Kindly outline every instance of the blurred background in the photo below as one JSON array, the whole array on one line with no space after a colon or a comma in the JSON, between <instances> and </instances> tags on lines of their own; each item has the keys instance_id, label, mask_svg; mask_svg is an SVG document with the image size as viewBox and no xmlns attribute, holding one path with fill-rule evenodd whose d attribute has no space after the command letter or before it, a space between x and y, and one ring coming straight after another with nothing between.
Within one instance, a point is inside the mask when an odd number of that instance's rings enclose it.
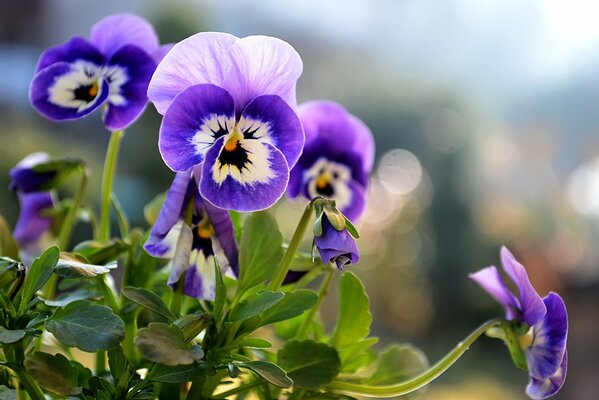
<instances>
[{"instance_id":1,"label":"blurred background","mask_svg":"<svg viewBox=\"0 0 599 400\"><path fill-rule=\"evenodd\" d=\"M280 37L293 45L304 59L304 72L298 84L298 100L331 99L342 103L373 130L377 147L377 160L370 189L369 208L360 226L362 261L351 269L362 277L370 295L374 317L373 333L381 338L381 347L392 341L412 342L424 349L431 361L435 361L483 320L502 314L500 307L467 277L468 273L499 262L499 247L505 243L526 266L534 284L542 296L552 289L562 294L570 311L570 375L557 399L595 399L599 390L599 76L599 3L577 0L403 0L307 0L292 2L265 0L160 1L0 0L0 188L8 188L8 170L28 153L40 150L85 158L93 171L89 202L98 200L101 166L108 138L98 114L83 120L58 124L44 120L29 105L26 94L40 51L78 34L87 36L91 25L104 16L119 12L135 12L153 22L163 43L177 41L199 31L226 31L236 35L265 34ZM422 396L425 400L523 399L528 374L514 368L501 342L484 338ZM145 227L142 206L167 187L173 175L161 161L157 148L159 116L150 105L142 119L126 133L115 190L134 224ZM301 203L285 203L276 209L287 235L292 231ZM18 210L15 194L5 189L0 196L0 212L14 225ZM327 309L334 318L333 301Z\"/></svg>"}]
</instances>

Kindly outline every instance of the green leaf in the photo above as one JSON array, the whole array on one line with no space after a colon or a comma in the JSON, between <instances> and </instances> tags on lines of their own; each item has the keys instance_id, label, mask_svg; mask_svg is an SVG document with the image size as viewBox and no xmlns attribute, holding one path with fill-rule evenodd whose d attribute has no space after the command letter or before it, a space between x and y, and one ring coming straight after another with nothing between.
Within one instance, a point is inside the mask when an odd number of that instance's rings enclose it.
<instances>
[{"instance_id":1,"label":"green leaf","mask_svg":"<svg viewBox=\"0 0 599 400\"><path fill-rule=\"evenodd\" d=\"M325 216L336 231L341 231L345 229L345 218L343 214L337 209L335 203L326 199L323 210Z\"/></svg>"},{"instance_id":2,"label":"green leaf","mask_svg":"<svg viewBox=\"0 0 599 400\"><path fill-rule=\"evenodd\" d=\"M128 361L121 347L116 345L114 348L108 351L108 360L110 372L116 385L120 385L123 378L128 381L128 377L129 378L132 371Z\"/></svg>"},{"instance_id":3,"label":"green leaf","mask_svg":"<svg viewBox=\"0 0 599 400\"><path fill-rule=\"evenodd\" d=\"M254 361L246 363L242 363L236 364L242 368L246 368L251 370L275 386L283 388L288 388L293 385L293 381L287 376L286 372L277 365L271 362L265 361Z\"/></svg>"},{"instance_id":4,"label":"green leaf","mask_svg":"<svg viewBox=\"0 0 599 400\"><path fill-rule=\"evenodd\" d=\"M18 275L25 272L25 268L23 264L8 257L0 257L0 289L12 283L16 280Z\"/></svg>"},{"instance_id":5,"label":"green leaf","mask_svg":"<svg viewBox=\"0 0 599 400\"><path fill-rule=\"evenodd\" d=\"M14 343L18 341L24 337L26 333L25 331L20 329L16 330L8 330L5 328L0 326L0 343L5 344Z\"/></svg>"},{"instance_id":6,"label":"green leaf","mask_svg":"<svg viewBox=\"0 0 599 400\"><path fill-rule=\"evenodd\" d=\"M238 346L240 347L244 347L256 349L261 349L268 348L272 347L272 344L266 340L258 338L244 338L238 342Z\"/></svg>"},{"instance_id":7,"label":"green leaf","mask_svg":"<svg viewBox=\"0 0 599 400\"><path fill-rule=\"evenodd\" d=\"M161 315L171 322L175 322L176 318L169 309L160 297L147 289L131 287L124 287L122 291L123 296L145 308L157 314Z\"/></svg>"},{"instance_id":8,"label":"green leaf","mask_svg":"<svg viewBox=\"0 0 599 400\"><path fill-rule=\"evenodd\" d=\"M180 328L184 335L186 342L191 340L195 338L207 325L212 319L212 315L208 313L197 312L182 317L173 323Z\"/></svg>"},{"instance_id":9,"label":"green leaf","mask_svg":"<svg viewBox=\"0 0 599 400\"><path fill-rule=\"evenodd\" d=\"M334 332L332 340L334 347L340 350L348 346L350 346L367 337L370 331L370 325L372 321L372 316L369 309L369 301L364 288L361 282L357 276L350 272L346 272L342 274L340 286L340 306L337 323Z\"/></svg>"},{"instance_id":10,"label":"green leaf","mask_svg":"<svg viewBox=\"0 0 599 400\"><path fill-rule=\"evenodd\" d=\"M70 278L78 278L80 277L89 278L108 273L113 269L117 267L116 261L114 261L105 265L96 265L90 264L79 256L62 252L58 261L54 268L54 272L61 277Z\"/></svg>"},{"instance_id":11,"label":"green leaf","mask_svg":"<svg viewBox=\"0 0 599 400\"><path fill-rule=\"evenodd\" d=\"M74 252L82 256L92 264L105 264L116 259L126 248L126 244L121 240L111 239L109 240L95 240L85 241L79 244L74 248Z\"/></svg>"},{"instance_id":12,"label":"green leaf","mask_svg":"<svg viewBox=\"0 0 599 400\"><path fill-rule=\"evenodd\" d=\"M166 198L166 192L159 194L153 198L150 202L145 205L143 211L145 220L150 226L154 225L156 221L164 203Z\"/></svg>"},{"instance_id":13,"label":"green leaf","mask_svg":"<svg viewBox=\"0 0 599 400\"><path fill-rule=\"evenodd\" d=\"M25 366L27 370L42 388L59 395L64 396L76 396L81 394L81 387L78 386L76 368L71 364L67 358L60 354L53 355L42 352L37 352L25 359Z\"/></svg>"},{"instance_id":14,"label":"green leaf","mask_svg":"<svg viewBox=\"0 0 599 400\"><path fill-rule=\"evenodd\" d=\"M248 298L241 302L232 309L227 319L230 322L239 322L261 314L263 312L283 299L285 295L281 292L263 291L263 292L252 294Z\"/></svg>"},{"instance_id":15,"label":"green leaf","mask_svg":"<svg viewBox=\"0 0 599 400\"><path fill-rule=\"evenodd\" d=\"M18 245L12 234L11 230L8 224L2 215L0 215L0 256L4 256L9 257L14 259L18 258Z\"/></svg>"},{"instance_id":16,"label":"green leaf","mask_svg":"<svg viewBox=\"0 0 599 400\"><path fill-rule=\"evenodd\" d=\"M150 323L147 327L139 330L138 335L135 342L142 356L148 360L171 366L191 364L200 360L203 356L203 352L199 346L193 346L187 343L184 335L180 328L175 325L171 326L161 323Z\"/></svg>"},{"instance_id":17,"label":"green leaf","mask_svg":"<svg viewBox=\"0 0 599 400\"><path fill-rule=\"evenodd\" d=\"M17 392L13 389L11 389L3 385L1 386L0 387L0 400L17 400Z\"/></svg>"},{"instance_id":18,"label":"green leaf","mask_svg":"<svg viewBox=\"0 0 599 400\"><path fill-rule=\"evenodd\" d=\"M68 304L68 305L62 308L58 308L50 318L45 322L46 329L50 332L63 344L67 346L74 346L86 352L94 352L108 350L118 345L123 339L125 334L124 329L124 322L107 307L94 304L88 300L79 300Z\"/></svg>"},{"instance_id":19,"label":"green leaf","mask_svg":"<svg viewBox=\"0 0 599 400\"><path fill-rule=\"evenodd\" d=\"M50 277L59 257L59 248L55 246L46 250L40 257L35 260L27 272L25 278L21 291L21 301L19 305L19 314L23 315L31 298L37 291L43 287Z\"/></svg>"},{"instance_id":20,"label":"green leaf","mask_svg":"<svg viewBox=\"0 0 599 400\"><path fill-rule=\"evenodd\" d=\"M284 298L273 306L264 312L262 316L262 324L264 325L273 323L293 318L312 308L318 302L318 294L311 290L298 290L290 292L286 292Z\"/></svg>"},{"instance_id":21,"label":"green leaf","mask_svg":"<svg viewBox=\"0 0 599 400\"><path fill-rule=\"evenodd\" d=\"M352 373L371 364L375 359L373 352L368 350L379 341L377 337L370 337L348 346L342 349L339 353L342 365L341 371L344 372Z\"/></svg>"},{"instance_id":22,"label":"green leaf","mask_svg":"<svg viewBox=\"0 0 599 400\"><path fill-rule=\"evenodd\" d=\"M161 364L156 364L152 370L151 374L147 378L147 380L164 383L182 383L191 381L203 375L215 375L215 370L200 362L195 364L172 366L168 366Z\"/></svg>"},{"instance_id":23,"label":"green leaf","mask_svg":"<svg viewBox=\"0 0 599 400\"><path fill-rule=\"evenodd\" d=\"M349 219L344 215L345 223L345 227L350 234L352 236L357 239L360 237L357 229Z\"/></svg>"},{"instance_id":24,"label":"green leaf","mask_svg":"<svg viewBox=\"0 0 599 400\"><path fill-rule=\"evenodd\" d=\"M282 236L279 230L275 219L266 211L253 213L247 217L241 238L239 255L240 275L239 289L242 293L246 290L269 279L274 273L283 256L282 240Z\"/></svg>"},{"instance_id":25,"label":"green leaf","mask_svg":"<svg viewBox=\"0 0 599 400\"><path fill-rule=\"evenodd\" d=\"M327 384L339 373L340 365L340 360L337 351L333 348L321 343L317 343L311 340L292 340L285 345L278 353L278 365L284 369L289 377L293 380L295 386L305 389L316 390L321 386Z\"/></svg>"},{"instance_id":26,"label":"green leaf","mask_svg":"<svg viewBox=\"0 0 599 400\"><path fill-rule=\"evenodd\" d=\"M51 307L63 307L72 302L79 300L97 298L99 297L99 293L85 289L80 289L82 290L70 291L60 296L55 300L44 300L44 304Z\"/></svg>"},{"instance_id":27,"label":"green leaf","mask_svg":"<svg viewBox=\"0 0 599 400\"><path fill-rule=\"evenodd\" d=\"M215 257L215 262L214 266L215 270L216 285L215 292L215 299L213 305L213 316L216 324L220 324L223 315L227 292L226 288L220 267Z\"/></svg>"}]
</instances>

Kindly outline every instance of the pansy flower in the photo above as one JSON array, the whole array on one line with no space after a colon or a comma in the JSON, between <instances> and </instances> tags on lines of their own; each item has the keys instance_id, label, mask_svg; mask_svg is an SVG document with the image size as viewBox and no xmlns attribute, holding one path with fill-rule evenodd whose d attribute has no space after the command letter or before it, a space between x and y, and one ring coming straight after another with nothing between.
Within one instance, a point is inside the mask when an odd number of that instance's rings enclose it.
<instances>
[{"instance_id":1,"label":"pansy flower","mask_svg":"<svg viewBox=\"0 0 599 400\"><path fill-rule=\"evenodd\" d=\"M356 263L359 259L359 251L356 242L346 229L338 230L334 228L326 216L323 214L322 223L322 234L314 237L314 244L318 250L323 263L333 263L337 268L341 270L347 265Z\"/></svg>"},{"instance_id":2,"label":"pansy flower","mask_svg":"<svg viewBox=\"0 0 599 400\"><path fill-rule=\"evenodd\" d=\"M340 105L329 101L312 101L300 105L298 112L305 131L305 144L303 152L298 162L291 172L288 193L291 198L302 196L310 200L320 196L335 200L340 211L353 221L359 218L365 207L365 192L374 158L374 142L372 133L364 123Z\"/></svg>"},{"instance_id":3,"label":"pansy flower","mask_svg":"<svg viewBox=\"0 0 599 400\"><path fill-rule=\"evenodd\" d=\"M129 14L117 14L102 19L92 27L89 40L79 36L74 37L64 44L47 49L40 57L36 69L36 74L31 84L29 95L31 103L38 112L50 119L56 121L78 119L92 112L100 106L105 105L103 117L105 126L112 131L124 129L133 123L142 113L147 103L147 90L149 82L157 64L171 45L160 46L157 36L152 26L143 18Z\"/></svg>"},{"instance_id":4,"label":"pansy flower","mask_svg":"<svg viewBox=\"0 0 599 400\"><path fill-rule=\"evenodd\" d=\"M174 171L183 172L201 164L201 176L199 187L202 197L217 207L241 211L253 211L267 208L276 202L286 190L290 170L299 158L304 142L303 129L296 113L295 86L302 70L301 58L290 45L276 38L261 36L237 37L222 33L199 33L176 44L159 65L150 83L148 95L160 113L164 115L160 130L159 149L165 163Z\"/></svg>"},{"instance_id":5,"label":"pansy flower","mask_svg":"<svg viewBox=\"0 0 599 400\"><path fill-rule=\"evenodd\" d=\"M228 211L217 208L206 202L199 195L196 183L190 171L175 174L175 178L166 196L165 202L145 244L144 249L153 256L172 259L172 268L168 282L172 287L184 276L183 290L185 294L196 298L210 300L214 299L216 279L214 266L217 262L223 274L238 274L238 251L232 223ZM189 202L193 202L190 226L184 222Z\"/></svg>"},{"instance_id":6,"label":"pansy flower","mask_svg":"<svg viewBox=\"0 0 599 400\"><path fill-rule=\"evenodd\" d=\"M496 267L490 266L469 276L484 289L504 307L507 319L528 330L517 339L524 354L530 378L526 391L528 396L533 399L544 399L552 396L559 391L565 381L567 370L567 355L566 346L568 327L567 311L563 300L558 294L551 292L543 299L534 289L523 266L519 263L506 247L501 248L501 259L504 270L518 289L518 294L512 293L502 279Z\"/></svg>"}]
</instances>

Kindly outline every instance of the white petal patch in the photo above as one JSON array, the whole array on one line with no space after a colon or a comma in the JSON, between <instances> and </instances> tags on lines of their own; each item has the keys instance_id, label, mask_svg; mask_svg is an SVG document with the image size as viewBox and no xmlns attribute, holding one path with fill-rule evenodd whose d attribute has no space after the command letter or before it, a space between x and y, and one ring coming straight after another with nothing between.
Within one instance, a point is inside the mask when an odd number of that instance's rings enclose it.
<instances>
[{"instance_id":1,"label":"white petal patch","mask_svg":"<svg viewBox=\"0 0 599 400\"><path fill-rule=\"evenodd\" d=\"M349 183L351 180L351 170L345 165L331 161L325 158L319 158L311 168L304 173L304 182L307 182L307 187L308 193L311 198L322 196L335 200L339 209L343 209L351 204L352 198L352 193L349 187ZM333 195L325 195L318 187L318 179L324 176L329 186L331 186Z\"/></svg>"},{"instance_id":2,"label":"white petal patch","mask_svg":"<svg viewBox=\"0 0 599 400\"><path fill-rule=\"evenodd\" d=\"M63 108L75 108L80 112L85 110L95 105L95 101L102 96L102 84L101 80L103 72L101 67L88 61L79 60L71 64L71 71L64 75L57 77L54 84L48 88L48 101ZM77 91L95 86L96 94L86 99L77 97Z\"/></svg>"},{"instance_id":3,"label":"white petal patch","mask_svg":"<svg viewBox=\"0 0 599 400\"><path fill-rule=\"evenodd\" d=\"M242 116L237 124L237 129L243 134L246 139L255 139L261 141L259 142L268 143L274 146L275 145L272 140L270 125L270 123L252 119Z\"/></svg>"},{"instance_id":4,"label":"white petal patch","mask_svg":"<svg viewBox=\"0 0 599 400\"><path fill-rule=\"evenodd\" d=\"M202 298L209 299L214 299L216 282L215 271L214 267L216 258L221 269L223 275L225 275L231 270L229 263L219 242L214 235L211 238L211 242L214 255L205 256L203 250L192 250L190 257L190 266L195 267L197 274L202 278Z\"/></svg>"},{"instance_id":5,"label":"white petal patch","mask_svg":"<svg viewBox=\"0 0 599 400\"><path fill-rule=\"evenodd\" d=\"M240 184L247 185L252 185L258 183L267 183L276 175L272 170L270 159L270 150L266 145L257 140L242 140L238 143L245 151L247 155L247 160L241 168L233 164L222 164L219 157L212 167L212 173L214 181L218 184L222 184L229 176ZM221 153L226 151L223 146Z\"/></svg>"},{"instance_id":6,"label":"white petal patch","mask_svg":"<svg viewBox=\"0 0 599 400\"><path fill-rule=\"evenodd\" d=\"M209 118L203 120L200 128L194 135L191 140L192 145L196 148L196 153L204 155L212 145L219 137L229 134L233 129L235 125L235 119L224 115L211 114Z\"/></svg>"},{"instance_id":7,"label":"white petal patch","mask_svg":"<svg viewBox=\"0 0 599 400\"><path fill-rule=\"evenodd\" d=\"M105 67L103 71L103 75L109 84L109 91L108 102L116 106L121 106L126 105L127 102L125 98L121 93L121 87L128 82L129 78L125 67L116 65L114 66L109 66Z\"/></svg>"}]
</instances>

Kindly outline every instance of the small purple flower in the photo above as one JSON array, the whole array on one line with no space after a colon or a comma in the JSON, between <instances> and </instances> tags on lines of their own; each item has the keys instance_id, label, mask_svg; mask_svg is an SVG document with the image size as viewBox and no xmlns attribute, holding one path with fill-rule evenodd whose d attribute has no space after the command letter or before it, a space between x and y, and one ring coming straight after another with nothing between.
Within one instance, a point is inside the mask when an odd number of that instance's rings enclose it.
<instances>
[{"instance_id":1,"label":"small purple flower","mask_svg":"<svg viewBox=\"0 0 599 400\"><path fill-rule=\"evenodd\" d=\"M160 113L164 115L160 130L159 149L167 166L178 173L202 164L199 188L203 198L217 207L241 211L253 211L268 208L281 197L287 186L290 168L297 162L303 146L304 138L303 129L296 113L295 86L302 69L301 58L290 45L278 39L262 36L239 38L225 33L198 33L175 45L158 66L149 86L148 95Z\"/></svg>"},{"instance_id":2,"label":"small purple flower","mask_svg":"<svg viewBox=\"0 0 599 400\"><path fill-rule=\"evenodd\" d=\"M488 267L469 276L475 281L503 306L506 312L506 319L528 327L528 332L518 338L526 359L530 378L526 391L528 396L533 399L545 399L552 396L559 391L565 381L567 370L567 354L566 347L568 328L568 321L566 308L563 300L558 294L551 292L542 299L532 286L524 267L519 263L508 249L504 247L500 250L503 268L518 289L518 295L514 295L508 288L494 266Z\"/></svg>"},{"instance_id":3,"label":"small purple flower","mask_svg":"<svg viewBox=\"0 0 599 400\"><path fill-rule=\"evenodd\" d=\"M124 129L133 123L142 113L147 103L147 90L149 82L157 64L168 49L169 45L161 47L153 27L143 18L129 14L118 14L103 18L92 27L89 41L79 36L74 37L64 44L47 49L40 57L36 69L36 74L31 84L29 95L31 103L38 112L50 119L56 121L78 119L92 112L103 104L107 105L103 117L105 126L112 131Z\"/></svg>"},{"instance_id":4,"label":"small purple flower","mask_svg":"<svg viewBox=\"0 0 599 400\"><path fill-rule=\"evenodd\" d=\"M217 208L206 202L199 195L196 182L192 178L191 171L177 173L167 195L162 209L144 247L147 252L155 257L172 258L172 268L168 283L173 287L185 273L184 293L192 297L209 300L214 299L216 280L214 266L217 261L223 273L236 275L238 271L238 251L232 223L228 211ZM193 200L193 209L191 227L184 222L187 206Z\"/></svg>"},{"instance_id":5,"label":"small purple flower","mask_svg":"<svg viewBox=\"0 0 599 400\"><path fill-rule=\"evenodd\" d=\"M355 263L359 260L359 251L354 239L345 228L341 230L335 229L326 216L326 214L322 214L322 234L314 237L314 242L318 250L323 263L334 263L340 271L347 265Z\"/></svg>"},{"instance_id":6,"label":"small purple flower","mask_svg":"<svg viewBox=\"0 0 599 400\"><path fill-rule=\"evenodd\" d=\"M291 172L288 190L289 197L302 196L310 200L320 196L335 200L340 211L353 221L360 217L365 207L365 193L374 158L374 142L372 133L365 124L340 105L329 101L312 101L300 105L298 114L304 127L306 140L303 153Z\"/></svg>"}]
</instances>

